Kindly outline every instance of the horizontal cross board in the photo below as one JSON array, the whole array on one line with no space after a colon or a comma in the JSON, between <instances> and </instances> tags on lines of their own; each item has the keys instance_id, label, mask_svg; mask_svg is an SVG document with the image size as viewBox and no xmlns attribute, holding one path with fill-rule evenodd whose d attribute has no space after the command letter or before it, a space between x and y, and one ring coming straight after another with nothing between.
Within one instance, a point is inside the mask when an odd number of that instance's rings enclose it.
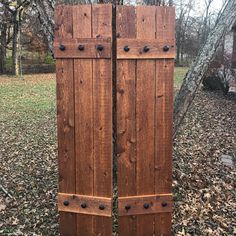
<instances>
[{"instance_id":1,"label":"horizontal cross board","mask_svg":"<svg viewBox=\"0 0 236 236\"><path fill-rule=\"evenodd\" d=\"M127 39L123 38L121 39L117 39L117 59L171 59L175 58L175 40L173 39L160 40L154 39Z\"/></svg>"},{"instance_id":2,"label":"horizontal cross board","mask_svg":"<svg viewBox=\"0 0 236 236\"><path fill-rule=\"evenodd\" d=\"M66 58L103 58L107 59L111 58L111 40L110 38L104 39L94 39L90 38L92 39L65 39L57 40L54 44L54 57L58 59L61 58L61 59Z\"/></svg>"},{"instance_id":3,"label":"horizontal cross board","mask_svg":"<svg viewBox=\"0 0 236 236\"><path fill-rule=\"evenodd\" d=\"M170 212L172 211L173 199L172 194L160 194L158 195L146 195L138 196L122 197L118 198L119 214L119 216L138 215L150 214L154 214L164 212Z\"/></svg>"},{"instance_id":4,"label":"horizontal cross board","mask_svg":"<svg viewBox=\"0 0 236 236\"><path fill-rule=\"evenodd\" d=\"M58 210L62 212L69 212L82 214L103 216L110 217L111 217L112 213L112 200L111 198L99 197L82 195L74 194L59 193L58 196Z\"/></svg>"}]
</instances>

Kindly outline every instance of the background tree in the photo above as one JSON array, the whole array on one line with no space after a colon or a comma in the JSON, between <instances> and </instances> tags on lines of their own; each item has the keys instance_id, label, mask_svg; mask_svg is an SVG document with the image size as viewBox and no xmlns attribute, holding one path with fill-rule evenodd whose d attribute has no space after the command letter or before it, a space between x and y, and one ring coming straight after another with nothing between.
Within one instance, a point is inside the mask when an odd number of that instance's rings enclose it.
<instances>
[{"instance_id":1,"label":"background tree","mask_svg":"<svg viewBox=\"0 0 236 236\"><path fill-rule=\"evenodd\" d=\"M7 11L10 16L10 20L12 27L12 55L13 69L13 73L17 76L19 76L20 72L20 58L19 54L20 46L20 41L21 25L24 15L25 11L31 2L28 0L24 0L10 1L2 0L1 2L4 8L4 11Z\"/></svg>"},{"instance_id":2,"label":"background tree","mask_svg":"<svg viewBox=\"0 0 236 236\"><path fill-rule=\"evenodd\" d=\"M175 99L174 108L174 133L175 135L187 111L193 100L197 90L204 76L208 72L209 65L213 58L220 44L222 43L227 32L229 32L235 22L236 8L236 4L235 0L228 0L228 1L215 25L214 29L210 32L208 36L205 44L200 52L191 66L190 69L185 77L182 85Z\"/></svg>"},{"instance_id":3,"label":"background tree","mask_svg":"<svg viewBox=\"0 0 236 236\"><path fill-rule=\"evenodd\" d=\"M5 63L6 57L7 39L8 21L8 13L6 9L5 9L2 4L0 7L0 13L1 11L0 18L0 52L0 73L5 73Z\"/></svg>"},{"instance_id":4,"label":"background tree","mask_svg":"<svg viewBox=\"0 0 236 236\"><path fill-rule=\"evenodd\" d=\"M181 0L176 3L177 5L177 11L176 30L176 44L177 48L176 61L177 65L180 65L180 56L183 63L183 58L186 41L187 34L190 32L189 28L190 16L191 18L190 13L192 12L194 4L191 0L188 0L187 2L183 0Z\"/></svg>"},{"instance_id":5,"label":"background tree","mask_svg":"<svg viewBox=\"0 0 236 236\"><path fill-rule=\"evenodd\" d=\"M203 22L202 32L201 37L201 41L202 45L206 42L207 38L208 35L211 28L210 27L211 23L211 19L210 14L211 16L210 10L211 4L212 4L214 0L204 0L205 6L205 14Z\"/></svg>"}]
</instances>

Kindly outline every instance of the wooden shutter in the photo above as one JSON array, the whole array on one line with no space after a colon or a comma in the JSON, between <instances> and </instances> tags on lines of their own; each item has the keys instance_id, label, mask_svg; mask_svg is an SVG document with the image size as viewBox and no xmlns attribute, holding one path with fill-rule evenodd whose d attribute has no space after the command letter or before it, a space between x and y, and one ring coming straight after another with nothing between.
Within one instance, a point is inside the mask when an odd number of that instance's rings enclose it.
<instances>
[{"instance_id":1,"label":"wooden shutter","mask_svg":"<svg viewBox=\"0 0 236 236\"><path fill-rule=\"evenodd\" d=\"M138 6L136 8L132 6L118 6L117 9L117 77L117 132L118 138L117 142L118 148L118 177L119 231L119 236L129 236L140 235L144 236L153 235L171 235L171 221L172 199L171 189L172 177L172 131L173 75L175 51L175 17L174 8L170 7Z\"/></svg>"},{"instance_id":2,"label":"wooden shutter","mask_svg":"<svg viewBox=\"0 0 236 236\"><path fill-rule=\"evenodd\" d=\"M59 186L58 203L60 215L60 231L62 236L86 235L112 236L112 177L113 135L117 138L116 143L118 170L118 198L119 236L126 236L171 235L171 223L172 199L171 189L172 177L172 126L173 92L173 77L175 50L175 41L174 37L175 27L175 17L174 8L170 7L142 6L117 6L116 19L116 57L112 53L112 8L110 4L98 5L58 6L55 13L55 34L54 53L57 63L58 150L59 168ZM112 81L112 59L116 64L116 78ZM113 124L116 129L115 135L112 129ZM117 96L114 102L113 95Z\"/></svg>"},{"instance_id":3,"label":"wooden shutter","mask_svg":"<svg viewBox=\"0 0 236 236\"><path fill-rule=\"evenodd\" d=\"M55 14L55 35L54 54L57 59L57 89L58 123L59 175L59 189L58 200L60 216L60 229L61 235L67 236L72 235L111 235L112 225L111 227L112 169L112 68L111 64L112 20L112 5L87 5L69 6L63 5L57 7Z\"/></svg>"}]
</instances>

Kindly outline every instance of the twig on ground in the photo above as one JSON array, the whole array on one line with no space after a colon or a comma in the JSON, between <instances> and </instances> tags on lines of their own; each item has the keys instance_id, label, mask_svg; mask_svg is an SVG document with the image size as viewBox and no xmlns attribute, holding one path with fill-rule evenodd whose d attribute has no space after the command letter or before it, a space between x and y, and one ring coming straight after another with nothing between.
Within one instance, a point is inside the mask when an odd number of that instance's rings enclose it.
<instances>
[{"instance_id":1,"label":"twig on ground","mask_svg":"<svg viewBox=\"0 0 236 236\"><path fill-rule=\"evenodd\" d=\"M13 198L13 197L1 184L0 186L0 190L2 190L8 197Z\"/></svg>"}]
</instances>

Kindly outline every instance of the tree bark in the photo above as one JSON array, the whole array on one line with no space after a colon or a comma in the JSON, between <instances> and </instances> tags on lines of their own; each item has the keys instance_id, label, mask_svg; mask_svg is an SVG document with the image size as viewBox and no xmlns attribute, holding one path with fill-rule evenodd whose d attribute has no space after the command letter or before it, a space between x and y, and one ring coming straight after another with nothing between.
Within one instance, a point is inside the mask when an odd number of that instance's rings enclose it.
<instances>
[{"instance_id":1,"label":"tree bark","mask_svg":"<svg viewBox=\"0 0 236 236\"><path fill-rule=\"evenodd\" d=\"M175 99L174 106L174 136L175 136L180 125L194 98L197 90L202 80L208 69L210 63L214 57L216 51L218 47L223 40L226 33L230 31L235 21L236 9L236 0L228 0L228 1L221 15L214 28L210 33L207 39L205 44L195 60L191 66L191 67L184 79L183 83Z\"/></svg>"},{"instance_id":2,"label":"tree bark","mask_svg":"<svg viewBox=\"0 0 236 236\"><path fill-rule=\"evenodd\" d=\"M2 23L1 26L1 31L0 48L0 72L1 74L5 73L5 65L6 53L7 37L7 25L4 23Z\"/></svg>"},{"instance_id":3,"label":"tree bark","mask_svg":"<svg viewBox=\"0 0 236 236\"><path fill-rule=\"evenodd\" d=\"M2 14L0 20L1 20L0 25L1 32L0 43L0 73L4 74L6 71L6 65L5 67L6 61L6 54L7 42L8 34L7 36L9 29L8 31L9 24L7 20L8 14L7 10L5 9L3 9Z\"/></svg>"},{"instance_id":4,"label":"tree bark","mask_svg":"<svg viewBox=\"0 0 236 236\"><path fill-rule=\"evenodd\" d=\"M38 13L38 18L42 26L42 28L44 35L47 40L49 50L52 52L53 50L53 42L54 24L54 14L55 0L51 1L47 0L40 1L34 0L33 2L36 9Z\"/></svg>"},{"instance_id":5,"label":"tree bark","mask_svg":"<svg viewBox=\"0 0 236 236\"><path fill-rule=\"evenodd\" d=\"M13 15L13 27L12 44L12 53L13 67L13 71L14 75L18 77L20 73L19 56L19 42L20 44L19 29L18 13L16 10Z\"/></svg>"}]
</instances>

